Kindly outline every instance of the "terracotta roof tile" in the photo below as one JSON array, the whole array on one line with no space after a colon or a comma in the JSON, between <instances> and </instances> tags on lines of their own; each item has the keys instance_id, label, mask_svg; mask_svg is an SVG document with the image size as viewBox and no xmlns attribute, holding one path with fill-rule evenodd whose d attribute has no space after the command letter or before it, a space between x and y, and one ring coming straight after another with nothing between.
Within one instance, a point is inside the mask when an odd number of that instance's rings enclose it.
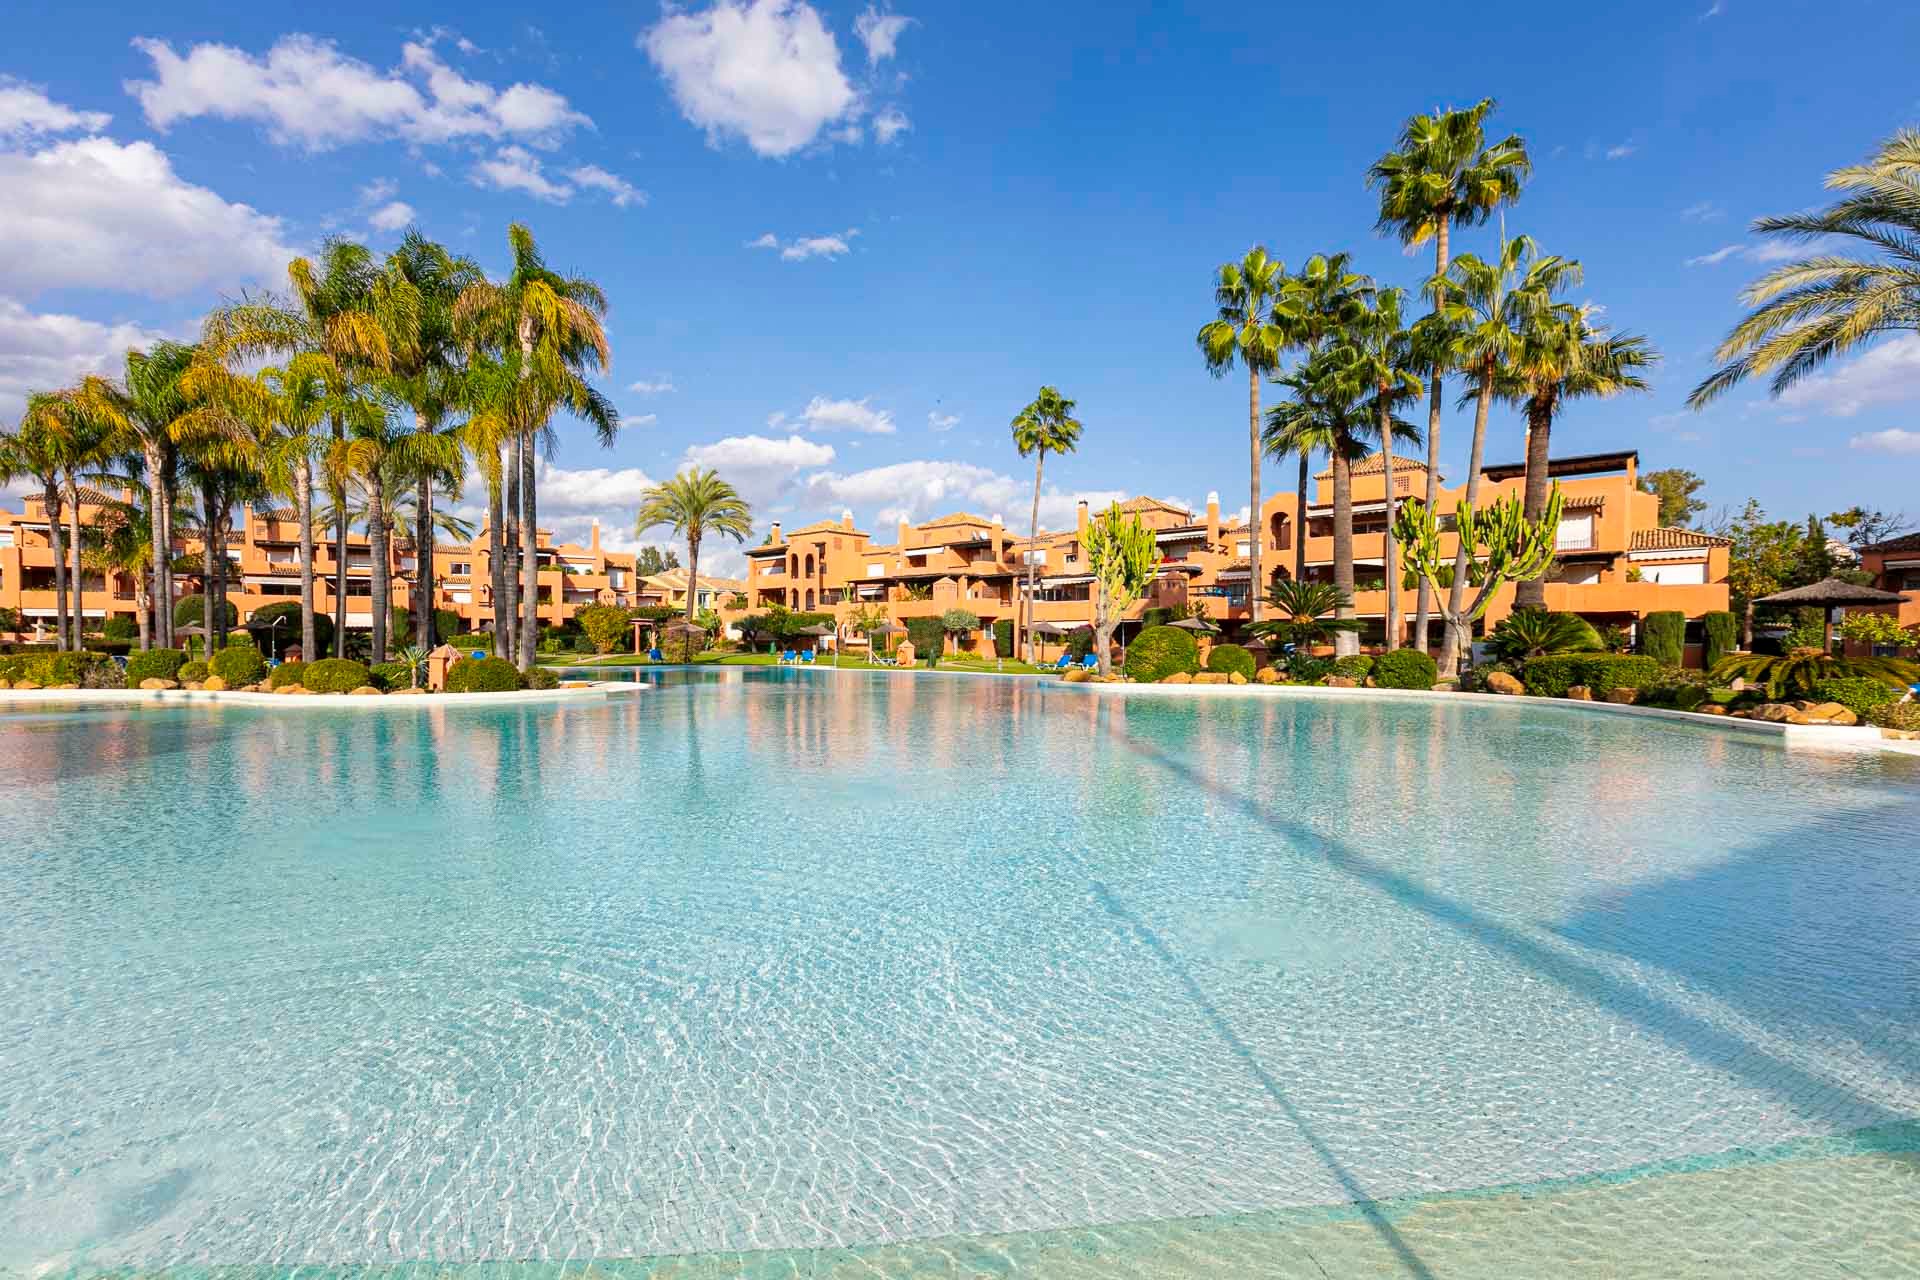
<instances>
[{"instance_id":1,"label":"terracotta roof tile","mask_svg":"<svg viewBox=\"0 0 1920 1280\"><path fill-rule=\"evenodd\" d=\"M1705 548L1731 545L1731 539L1702 533L1689 529L1673 527L1662 527L1653 529L1635 531L1631 538L1630 551Z\"/></svg>"},{"instance_id":2,"label":"terracotta roof tile","mask_svg":"<svg viewBox=\"0 0 1920 1280\"><path fill-rule=\"evenodd\" d=\"M1862 552L1877 553L1920 551L1920 531L1893 538L1861 548Z\"/></svg>"},{"instance_id":3,"label":"terracotta roof tile","mask_svg":"<svg viewBox=\"0 0 1920 1280\"><path fill-rule=\"evenodd\" d=\"M1376 452L1350 466L1350 475L1358 476L1384 473L1385 467L1384 455ZM1427 466L1416 458L1395 454L1394 465L1396 479L1403 470L1410 473L1416 471L1425 473ZM1331 479L1332 473L1330 469L1317 473L1315 479Z\"/></svg>"}]
</instances>

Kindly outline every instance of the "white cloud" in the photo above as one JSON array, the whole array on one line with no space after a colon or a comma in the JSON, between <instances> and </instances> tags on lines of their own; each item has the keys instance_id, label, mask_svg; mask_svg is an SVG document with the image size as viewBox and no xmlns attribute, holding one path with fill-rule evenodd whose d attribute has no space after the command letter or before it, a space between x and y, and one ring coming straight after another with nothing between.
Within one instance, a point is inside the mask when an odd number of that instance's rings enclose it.
<instances>
[{"instance_id":1,"label":"white cloud","mask_svg":"<svg viewBox=\"0 0 1920 1280\"><path fill-rule=\"evenodd\" d=\"M873 128L876 141L883 145L893 142L898 135L911 129L911 121L899 108L890 106L879 113L873 120Z\"/></svg>"},{"instance_id":2,"label":"white cloud","mask_svg":"<svg viewBox=\"0 0 1920 1280\"><path fill-rule=\"evenodd\" d=\"M0 75L0 138L22 138L30 136L49 136L81 131L96 133L104 129L111 121L109 113L80 111L50 100L40 88L10 76Z\"/></svg>"},{"instance_id":3,"label":"white cloud","mask_svg":"<svg viewBox=\"0 0 1920 1280\"><path fill-rule=\"evenodd\" d=\"M791 490L800 471L827 465L836 456L832 447L792 434L783 439L755 434L725 438L710 444L691 446L683 453L682 465L713 469L738 489L755 508L763 508L774 504Z\"/></svg>"},{"instance_id":4,"label":"white cloud","mask_svg":"<svg viewBox=\"0 0 1920 1280\"><path fill-rule=\"evenodd\" d=\"M1920 432L1890 428L1878 432L1856 435L1849 440L1850 448L1866 451L1920 456Z\"/></svg>"},{"instance_id":5,"label":"white cloud","mask_svg":"<svg viewBox=\"0 0 1920 1280\"><path fill-rule=\"evenodd\" d=\"M537 199L553 203L566 203L574 195L573 188L562 182L555 182L544 174L541 160L523 146L511 145L500 149L493 158L479 161L470 173L470 180L474 185L504 191L523 191Z\"/></svg>"},{"instance_id":6,"label":"white cloud","mask_svg":"<svg viewBox=\"0 0 1920 1280\"><path fill-rule=\"evenodd\" d=\"M1904 335L1883 342L1831 371L1804 378L1779 397L1781 404L1797 408L1820 411L1837 417L1850 417L1871 406L1911 402L1920 397L1920 335Z\"/></svg>"},{"instance_id":7,"label":"white cloud","mask_svg":"<svg viewBox=\"0 0 1920 1280\"><path fill-rule=\"evenodd\" d=\"M1606 149L1604 155L1607 160L1614 160L1628 157L1635 153L1637 149L1635 145L1627 143L1620 143Z\"/></svg>"},{"instance_id":8,"label":"white cloud","mask_svg":"<svg viewBox=\"0 0 1920 1280\"><path fill-rule=\"evenodd\" d=\"M1702 223L1717 221L1725 217L1725 210L1712 200L1703 200L1687 207L1680 212L1680 216L1683 221Z\"/></svg>"},{"instance_id":9,"label":"white cloud","mask_svg":"<svg viewBox=\"0 0 1920 1280\"><path fill-rule=\"evenodd\" d=\"M602 545L611 550L631 553L642 544L632 528L644 492L656 483L645 471L637 467L566 469L543 460L538 465L539 524L543 530L552 529L556 542L590 546L593 523L600 521ZM469 472L456 513L479 524L485 515L486 480L477 472Z\"/></svg>"},{"instance_id":10,"label":"white cloud","mask_svg":"<svg viewBox=\"0 0 1920 1280\"><path fill-rule=\"evenodd\" d=\"M642 380L636 381L629 386L629 390L638 394L661 394L670 393L677 390L671 380L665 377L657 381Z\"/></svg>"},{"instance_id":11,"label":"white cloud","mask_svg":"<svg viewBox=\"0 0 1920 1280\"><path fill-rule=\"evenodd\" d=\"M1715 0L1705 11L1700 14L1700 20L1704 21L1719 16L1725 12L1723 0Z\"/></svg>"},{"instance_id":12,"label":"white cloud","mask_svg":"<svg viewBox=\"0 0 1920 1280\"><path fill-rule=\"evenodd\" d=\"M181 180L165 154L146 141L122 145L104 136L60 143L37 152L0 152L0 291L29 296L46 287L86 287L133 291L168 298L205 286L233 289L250 280L281 285L286 264L298 252L284 243L282 221Z\"/></svg>"},{"instance_id":13,"label":"white cloud","mask_svg":"<svg viewBox=\"0 0 1920 1280\"><path fill-rule=\"evenodd\" d=\"M977 464L951 460L927 459L890 464L851 473L813 472L804 481L804 499L808 505L833 510L844 507L875 510L875 521L884 527L900 519L923 520L960 508L986 515L1026 510L1031 499L1031 483ZM1118 490L1062 490L1053 487L1042 492L1041 523L1043 529L1071 528L1076 522L1078 501L1085 500L1096 511L1131 494ZM883 541L889 537L884 528L873 530Z\"/></svg>"},{"instance_id":14,"label":"white cloud","mask_svg":"<svg viewBox=\"0 0 1920 1280\"><path fill-rule=\"evenodd\" d=\"M375 210L368 218L369 225L376 231L397 231L407 226L415 220L416 212L412 206L400 201L393 201Z\"/></svg>"},{"instance_id":15,"label":"white cloud","mask_svg":"<svg viewBox=\"0 0 1920 1280\"><path fill-rule=\"evenodd\" d=\"M357 189L361 207L375 206L390 201L399 193L399 183L392 179L382 177L374 179Z\"/></svg>"},{"instance_id":16,"label":"white cloud","mask_svg":"<svg viewBox=\"0 0 1920 1280\"><path fill-rule=\"evenodd\" d=\"M959 424L962 418L958 415L942 414L937 411L929 411L928 416L929 429L935 433L943 433L949 431Z\"/></svg>"},{"instance_id":17,"label":"white cloud","mask_svg":"<svg viewBox=\"0 0 1920 1280\"><path fill-rule=\"evenodd\" d=\"M580 187L605 191L615 206L621 208L636 204L643 206L649 201L646 193L632 186L628 181L597 166L588 164L570 169L567 176Z\"/></svg>"},{"instance_id":18,"label":"white cloud","mask_svg":"<svg viewBox=\"0 0 1920 1280\"><path fill-rule=\"evenodd\" d=\"M400 67L386 72L342 53L333 43L302 34L282 36L262 58L223 44L199 43L180 56L166 41L140 37L132 43L153 62L155 79L126 82L151 125L163 131L178 121L210 117L261 123L273 141L318 150L362 140L392 138L425 145L474 138L513 138L547 145L592 120L571 108L564 96L539 84L517 83L503 89L465 78L438 58L430 41L405 43Z\"/></svg>"},{"instance_id":19,"label":"white cloud","mask_svg":"<svg viewBox=\"0 0 1920 1280\"><path fill-rule=\"evenodd\" d=\"M64 314L35 313L16 300L0 297L0 422L11 423L23 409L28 392L53 390L68 385L89 373L119 374L127 349L146 346L169 335L130 323L108 324Z\"/></svg>"},{"instance_id":20,"label":"white cloud","mask_svg":"<svg viewBox=\"0 0 1920 1280\"><path fill-rule=\"evenodd\" d=\"M890 411L872 408L870 397L858 400L829 398L815 395L798 415L799 421L814 431L842 430L870 434L894 434L897 428Z\"/></svg>"},{"instance_id":21,"label":"white cloud","mask_svg":"<svg viewBox=\"0 0 1920 1280\"><path fill-rule=\"evenodd\" d=\"M1689 266L1717 265L1734 258L1761 264L1784 262L1808 256L1819 251L1819 245L1800 244L1784 240L1769 240L1750 244L1746 243L1729 244L1706 254L1686 259L1684 265Z\"/></svg>"},{"instance_id":22,"label":"white cloud","mask_svg":"<svg viewBox=\"0 0 1920 1280\"><path fill-rule=\"evenodd\" d=\"M866 48L869 65L874 66L895 56L898 40L912 19L892 14L883 14L870 5L855 20L854 27L856 35Z\"/></svg>"},{"instance_id":23,"label":"white cloud","mask_svg":"<svg viewBox=\"0 0 1920 1280\"><path fill-rule=\"evenodd\" d=\"M637 40L665 81L684 118L706 132L710 146L737 136L761 156L785 157L811 144L829 126L855 120L864 112L864 101L842 71L837 43L813 7L802 0L720 0L700 14L670 10Z\"/></svg>"},{"instance_id":24,"label":"white cloud","mask_svg":"<svg viewBox=\"0 0 1920 1280\"><path fill-rule=\"evenodd\" d=\"M783 261L803 261L817 257L832 258L850 253L850 241L860 234L858 228L850 228L841 233L797 238L784 242L770 232L745 243L744 247L751 249L776 249Z\"/></svg>"},{"instance_id":25,"label":"white cloud","mask_svg":"<svg viewBox=\"0 0 1920 1280\"><path fill-rule=\"evenodd\" d=\"M630 428L648 426L657 422L657 415L652 413L624 416L619 419L619 426L623 428Z\"/></svg>"}]
</instances>

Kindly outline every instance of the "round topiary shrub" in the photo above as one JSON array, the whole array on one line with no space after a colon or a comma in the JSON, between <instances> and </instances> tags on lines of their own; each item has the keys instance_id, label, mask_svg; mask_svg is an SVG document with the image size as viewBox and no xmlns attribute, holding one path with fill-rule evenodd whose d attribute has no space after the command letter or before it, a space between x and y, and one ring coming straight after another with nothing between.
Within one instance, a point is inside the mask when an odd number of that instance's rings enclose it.
<instances>
[{"instance_id":1,"label":"round topiary shrub","mask_svg":"<svg viewBox=\"0 0 1920 1280\"><path fill-rule=\"evenodd\" d=\"M1377 685L1384 688L1430 690L1437 680L1437 666L1432 656L1414 649L1398 649L1382 655L1375 665L1373 673Z\"/></svg>"},{"instance_id":2,"label":"round topiary shrub","mask_svg":"<svg viewBox=\"0 0 1920 1280\"><path fill-rule=\"evenodd\" d=\"M1238 644L1226 643L1213 646L1209 653L1206 665L1207 671L1228 674L1237 673L1251 681L1257 665L1252 653Z\"/></svg>"},{"instance_id":3,"label":"round topiary shrub","mask_svg":"<svg viewBox=\"0 0 1920 1280\"><path fill-rule=\"evenodd\" d=\"M503 692L519 690L522 686L520 673L513 663L497 657L482 659L466 658L454 663L448 670L446 681L446 693Z\"/></svg>"},{"instance_id":4,"label":"round topiary shrub","mask_svg":"<svg viewBox=\"0 0 1920 1280\"><path fill-rule=\"evenodd\" d=\"M387 662L372 665L369 669L369 683L375 687L387 691L412 687L413 673L410 664L403 662Z\"/></svg>"},{"instance_id":5,"label":"round topiary shrub","mask_svg":"<svg viewBox=\"0 0 1920 1280\"><path fill-rule=\"evenodd\" d=\"M184 684L190 682L204 682L210 673L210 668L207 662L196 660L184 663L180 668L175 678Z\"/></svg>"},{"instance_id":6,"label":"round topiary shrub","mask_svg":"<svg viewBox=\"0 0 1920 1280\"><path fill-rule=\"evenodd\" d=\"M185 652L177 649L151 649L135 651L129 654L125 671L126 685L129 689L138 689L142 681L152 678L167 679L178 679L178 673L187 660Z\"/></svg>"},{"instance_id":7,"label":"round topiary shrub","mask_svg":"<svg viewBox=\"0 0 1920 1280\"><path fill-rule=\"evenodd\" d=\"M202 625L206 606L205 595L195 593L180 597L175 603L173 611L174 626ZM237 607L230 601L224 601L224 611L227 627L237 626L239 620Z\"/></svg>"},{"instance_id":8,"label":"round topiary shrub","mask_svg":"<svg viewBox=\"0 0 1920 1280\"><path fill-rule=\"evenodd\" d=\"M307 664L303 662L283 663L272 670L269 680L270 688L277 689L298 684L302 685Z\"/></svg>"},{"instance_id":9,"label":"round topiary shrub","mask_svg":"<svg viewBox=\"0 0 1920 1280\"><path fill-rule=\"evenodd\" d=\"M304 664L301 684L309 690L318 693L346 693L368 684L370 675L367 665L351 659L322 659Z\"/></svg>"},{"instance_id":10,"label":"round topiary shrub","mask_svg":"<svg viewBox=\"0 0 1920 1280\"><path fill-rule=\"evenodd\" d=\"M283 654L287 646L300 644L302 635L301 607L298 600L286 600L269 604L255 610L246 621L246 629L260 649L277 656ZM327 652L331 646L334 630L332 620L326 613L317 611L314 618L315 640L315 654L302 654L308 658Z\"/></svg>"},{"instance_id":11,"label":"round topiary shrub","mask_svg":"<svg viewBox=\"0 0 1920 1280\"><path fill-rule=\"evenodd\" d=\"M266 675L265 661L258 650L249 643L232 643L214 654L208 665L212 674L221 677L231 689L260 682Z\"/></svg>"},{"instance_id":12,"label":"round topiary shrub","mask_svg":"<svg viewBox=\"0 0 1920 1280\"><path fill-rule=\"evenodd\" d=\"M1356 654L1337 658L1333 664L1332 674L1338 676L1359 680L1363 680L1373 673L1375 666L1375 660L1368 655Z\"/></svg>"},{"instance_id":13,"label":"round topiary shrub","mask_svg":"<svg viewBox=\"0 0 1920 1280\"><path fill-rule=\"evenodd\" d=\"M552 670L537 666L524 673L524 686L529 689L538 690L549 690L557 688L559 683L559 676Z\"/></svg>"},{"instance_id":14,"label":"round topiary shrub","mask_svg":"<svg viewBox=\"0 0 1920 1280\"><path fill-rule=\"evenodd\" d=\"M1197 644L1192 634L1187 630L1170 626L1156 626L1143 629L1127 648L1123 668L1126 675L1137 682L1150 683L1159 681L1177 672L1195 673L1199 670Z\"/></svg>"}]
</instances>

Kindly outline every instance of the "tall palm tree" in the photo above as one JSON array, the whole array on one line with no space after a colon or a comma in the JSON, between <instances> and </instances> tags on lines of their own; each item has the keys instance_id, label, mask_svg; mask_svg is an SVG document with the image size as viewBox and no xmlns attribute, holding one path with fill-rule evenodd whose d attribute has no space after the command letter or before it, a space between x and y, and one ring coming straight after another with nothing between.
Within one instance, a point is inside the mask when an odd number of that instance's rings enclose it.
<instances>
[{"instance_id":1,"label":"tall palm tree","mask_svg":"<svg viewBox=\"0 0 1920 1280\"><path fill-rule=\"evenodd\" d=\"M1887 139L1867 162L1830 172L1825 186L1846 195L1820 212L1758 219L1753 230L1799 244L1827 236L1854 247L1858 253L1822 252L1774 269L1746 288L1741 299L1754 309L1732 329L1715 354L1723 365L1693 390L1687 403L1696 410L1752 375L1771 375L1770 392L1777 396L1839 355L1853 351L1886 333L1920 330L1920 129L1906 128Z\"/></svg>"},{"instance_id":2,"label":"tall palm tree","mask_svg":"<svg viewBox=\"0 0 1920 1280\"><path fill-rule=\"evenodd\" d=\"M1659 356L1639 335L1615 335L1592 326L1587 308L1561 302L1530 314L1508 363L1496 376L1496 396L1524 411L1528 423L1524 513L1528 521L1540 521L1547 506L1549 483L1549 438L1554 417L1568 400L1605 397L1649 387L1639 372L1658 362ZM1515 608L1545 608L1544 576L1520 581L1516 587Z\"/></svg>"},{"instance_id":3,"label":"tall palm tree","mask_svg":"<svg viewBox=\"0 0 1920 1280\"><path fill-rule=\"evenodd\" d=\"M676 474L672 479L644 491L636 522L636 537L656 527L667 526L686 541L688 549L687 622L692 623L696 609L699 554L703 538L710 532L741 542L751 533L751 512L746 500L714 471L694 467Z\"/></svg>"},{"instance_id":4,"label":"tall palm tree","mask_svg":"<svg viewBox=\"0 0 1920 1280\"><path fill-rule=\"evenodd\" d=\"M1541 255L1531 238L1524 235L1502 240L1493 262L1469 253L1451 263L1445 301L1417 327L1420 341L1429 351L1432 364L1462 371L1475 409L1465 496L1466 505L1478 510L1487 424L1497 385L1532 318L1550 311L1559 292L1580 282L1580 263L1551 255ZM1445 616L1465 620L1469 549L1463 541L1457 547ZM1443 644L1439 662L1441 675L1455 675L1471 644L1471 632L1455 624Z\"/></svg>"},{"instance_id":5,"label":"tall palm tree","mask_svg":"<svg viewBox=\"0 0 1920 1280\"><path fill-rule=\"evenodd\" d=\"M518 480L522 587L525 609L516 657L523 670L531 666L538 639L538 572L535 446L553 411L564 405L596 426L602 445L611 446L619 421L603 397L584 384L584 373L606 368L611 354L602 323L607 304L602 290L588 278L564 276L547 267L528 228L515 222L508 229L513 268L504 283L482 281L468 285L454 306L455 329L469 337L471 346L491 351L509 365L523 390L516 392L519 431L514 438L515 468L508 474Z\"/></svg>"},{"instance_id":6,"label":"tall palm tree","mask_svg":"<svg viewBox=\"0 0 1920 1280\"><path fill-rule=\"evenodd\" d=\"M27 410L15 432L0 433L0 484L29 479L40 484L42 501L49 523L49 544L53 559L56 624L55 632L56 648L63 651L69 646L67 573L61 526L63 503L61 480L66 455L58 397L38 392L29 399Z\"/></svg>"},{"instance_id":7,"label":"tall palm tree","mask_svg":"<svg viewBox=\"0 0 1920 1280\"><path fill-rule=\"evenodd\" d=\"M1351 269L1351 254L1344 252L1309 256L1298 273L1286 277L1282 283L1280 300L1275 304L1275 317L1288 336L1288 344L1311 354L1324 349L1364 315L1364 300L1373 288L1372 279ZM1297 529L1294 578L1303 581L1306 575L1307 545L1307 514L1310 498L1311 465L1314 454L1327 451L1327 442L1308 431L1296 439L1307 448L1273 451L1287 440L1263 438L1269 454L1278 457L1291 453L1297 457Z\"/></svg>"},{"instance_id":8,"label":"tall palm tree","mask_svg":"<svg viewBox=\"0 0 1920 1280\"><path fill-rule=\"evenodd\" d=\"M100 514L99 544L88 552L89 557L105 577L126 576L135 582L136 621L141 649L150 647L151 628L149 586L152 563L151 519L144 505L139 503L115 502Z\"/></svg>"},{"instance_id":9,"label":"tall palm tree","mask_svg":"<svg viewBox=\"0 0 1920 1280\"><path fill-rule=\"evenodd\" d=\"M1031 512L1024 622L1028 661L1033 661L1032 618L1037 563L1034 556L1038 535L1038 511L1041 493L1044 458L1049 451L1062 455L1075 449L1083 425L1073 415L1077 402L1064 398L1053 386L1042 386L1033 401L1012 420L1011 429L1019 456L1035 456L1035 475ZM1015 652L1020 651L1017 635Z\"/></svg>"},{"instance_id":10,"label":"tall palm tree","mask_svg":"<svg viewBox=\"0 0 1920 1280\"><path fill-rule=\"evenodd\" d=\"M342 486L341 503L344 508L348 490L355 484L365 489L370 568L370 652L374 663L386 662L391 611L391 511L386 488L393 472L412 470L413 459L408 456L408 445L416 439L415 432L397 427L382 403L368 399L355 399L349 413L341 415L349 436L334 447L339 457L338 469L350 479ZM333 528L345 528L344 511L335 511Z\"/></svg>"},{"instance_id":11,"label":"tall palm tree","mask_svg":"<svg viewBox=\"0 0 1920 1280\"><path fill-rule=\"evenodd\" d=\"M1484 125L1496 104L1490 97L1466 109L1442 109L1408 118L1393 149L1369 168L1368 184L1381 192L1376 230L1393 233L1407 246L1435 243L1434 309L1444 304L1451 228L1484 224L1493 211L1516 202L1532 165L1524 142L1517 134L1488 145ZM1426 503L1431 510L1438 504L1443 370L1435 365L1431 374L1427 435L1428 463ZM1414 647L1426 650L1430 603L1428 586L1423 578L1417 592Z\"/></svg>"},{"instance_id":12,"label":"tall palm tree","mask_svg":"<svg viewBox=\"0 0 1920 1280\"><path fill-rule=\"evenodd\" d=\"M1223 378L1238 359L1248 372L1250 457L1249 558L1250 575L1249 622L1258 622L1262 543L1260 462L1263 451L1260 409L1260 377L1276 368L1290 335L1274 318L1273 308L1286 274L1284 263L1269 257L1263 245L1253 247L1239 263L1226 263L1217 268L1215 290L1216 318L1201 326L1195 338L1210 374Z\"/></svg>"},{"instance_id":13,"label":"tall palm tree","mask_svg":"<svg viewBox=\"0 0 1920 1280\"><path fill-rule=\"evenodd\" d=\"M1358 631L1360 624L1351 618L1351 597L1332 584L1294 579L1273 584L1268 591L1268 603L1273 606L1275 617L1258 625L1258 632L1287 645L1298 647L1324 643L1342 634Z\"/></svg>"},{"instance_id":14,"label":"tall palm tree","mask_svg":"<svg viewBox=\"0 0 1920 1280\"><path fill-rule=\"evenodd\" d=\"M1400 646L1399 576L1393 522L1397 491L1395 483L1393 405L1419 393L1423 386L1415 371L1419 362L1414 337L1403 321L1404 290L1390 288L1374 291L1365 312L1348 331L1347 340L1358 375L1373 390L1374 434L1379 441L1383 464L1386 525L1383 560L1386 595L1385 642L1388 651Z\"/></svg>"}]
</instances>

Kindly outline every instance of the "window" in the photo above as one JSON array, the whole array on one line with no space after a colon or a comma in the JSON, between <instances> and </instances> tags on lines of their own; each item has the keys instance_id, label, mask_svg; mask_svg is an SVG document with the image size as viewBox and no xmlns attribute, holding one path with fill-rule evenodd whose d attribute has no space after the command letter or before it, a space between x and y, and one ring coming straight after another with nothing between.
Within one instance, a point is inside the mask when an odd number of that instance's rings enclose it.
<instances>
[{"instance_id":1,"label":"window","mask_svg":"<svg viewBox=\"0 0 1920 1280\"><path fill-rule=\"evenodd\" d=\"M1023 552L1021 562L1027 564L1044 565L1047 560L1047 552L1043 549L1031 550Z\"/></svg>"},{"instance_id":2,"label":"window","mask_svg":"<svg viewBox=\"0 0 1920 1280\"><path fill-rule=\"evenodd\" d=\"M11 547L15 546L15 534L13 528L0 528L0 547Z\"/></svg>"},{"instance_id":3,"label":"window","mask_svg":"<svg viewBox=\"0 0 1920 1280\"><path fill-rule=\"evenodd\" d=\"M1643 581L1665 585L1686 584L1697 585L1706 583L1706 564L1699 562L1687 563L1644 563L1639 566Z\"/></svg>"},{"instance_id":4,"label":"window","mask_svg":"<svg viewBox=\"0 0 1920 1280\"><path fill-rule=\"evenodd\" d=\"M1251 540L1246 538L1241 538L1235 542L1235 555L1238 557L1249 557L1251 549Z\"/></svg>"},{"instance_id":5,"label":"window","mask_svg":"<svg viewBox=\"0 0 1920 1280\"><path fill-rule=\"evenodd\" d=\"M1599 583L1601 571L1598 565L1588 564L1562 564L1554 580L1562 583L1574 585L1593 585Z\"/></svg>"},{"instance_id":6,"label":"window","mask_svg":"<svg viewBox=\"0 0 1920 1280\"><path fill-rule=\"evenodd\" d=\"M1590 513L1564 514L1559 524L1556 541L1556 550L1585 550L1594 548L1594 516Z\"/></svg>"},{"instance_id":7,"label":"window","mask_svg":"<svg viewBox=\"0 0 1920 1280\"><path fill-rule=\"evenodd\" d=\"M616 589L623 589L625 585L625 571L618 568L611 568L609 572L610 585Z\"/></svg>"},{"instance_id":8,"label":"window","mask_svg":"<svg viewBox=\"0 0 1920 1280\"><path fill-rule=\"evenodd\" d=\"M885 576L885 567L884 563L868 563L866 567L866 576L870 578L876 578Z\"/></svg>"}]
</instances>

